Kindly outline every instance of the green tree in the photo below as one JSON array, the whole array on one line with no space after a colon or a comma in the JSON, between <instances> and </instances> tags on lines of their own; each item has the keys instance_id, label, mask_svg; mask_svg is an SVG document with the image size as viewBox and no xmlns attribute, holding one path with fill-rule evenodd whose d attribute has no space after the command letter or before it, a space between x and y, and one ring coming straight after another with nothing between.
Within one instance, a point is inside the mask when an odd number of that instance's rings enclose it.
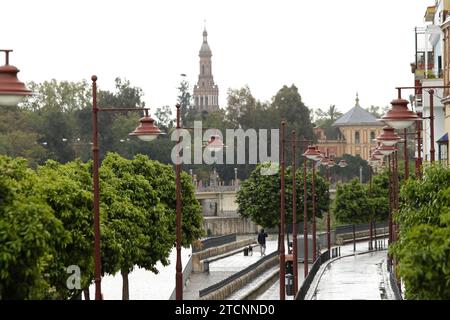
<instances>
[{"instance_id":1,"label":"green tree","mask_svg":"<svg viewBox=\"0 0 450 320\"><path fill-rule=\"evenodd\" d=\"M188 126L192 121L195 117L196 112L192 103L191 88L190 90L189 82L185 80L182 80L178 88L179 95L177 100L181 107L180 111L180 115L181 121L183 126Z\"/></svg>"},{"instance_id":2,"label":"green tree","mask_svg":"<svg viewBox=\"0 0 450 320\"><path fill-rule=\"evenodd\" d=\"M316 122L320 122L319 123L315 123L319 126L321 121L322 122L329 120L334 123L338 118L342 116L342 114L337 108L335 105L330 105L328 109L326 110L325 111L319 108L315 113L317 118Z\"/></svg>"},{"instance_id":3,"label":"green tree","mask_svg":"<svg viewBox=\"0 0 450 320\"><path fill-rule=\"evenodd\" d=\"M298 89L295 85L291 85L291 87L283 86L273 98L271 106L274 112L274 127L278 128L283 119L287 121L287 127L286 125L287 132L291 132L292 128L296 130L297 137L303 137L306 139L314 139L313 131L313 127L311 122L310 111L304 104L300 95Z\"/></svg>"},{"instance_id":4,"label":"green tree","mask_svg":"<svg viewBox=\"0 0 450 320\"><path fill-rule=\"evenodd\" d=\"M158 120L158 125L160 129L166 131L166 133L170 129L174 127L174 119L172 116L172 111L170 107L171 106L165 106L161 107L158 107L155 112L155 115Z\"/></svg>"},{"instance_id":5,"label":"green tree","mask_svg":"<svg viewBox=\"0 0 450 320\"><path fill-rule=\"evenodd\" d=\"M102 163L101 172L104 203L108 206L108 214L105 224L104 258L105 272L113 274L120 270L123 280L123 299L128 301L129 297L128 275L137 265L151 271L156 272L155 264L160 260L164 263L172 244L168 228L168 219L154 189L144 176L135 174L132 161L121 157L116 154L109 153Z\"/></svg>"},{"instance_id":6,"label":"green tree","mask_svg":"<svg viewBox=\"0 0 450 320\"><path fill-rule=\"evenodd\" d=\"M25 159L13 159L0 155L0 299L48 299L54 297L48 278L44 271L54 262L54 257L63 246L67 240L62 223L54 216L51 208L40 195L33 191L34 187L37 182L35 174L32 170L28 168Z\"/></svg>"},{"instance_id":7,"label":"green tree","mask_svg":"<svg viewBox=\"0 0 450 320\"><path fill-rule=\"evenodd\" d=\"M242 127L246 128L255 126L250 126L247 122L247 116L249 113L256 117L254 110L256 106L257 101L253 96L249 87L245 85L245 87L238 89L229 89L227 93L227 102L226 117L227 123L230 128L237 128Z\"/></svg>"},{"instance_id":8,"label":"green tree","mask_svg":"<svg viewBox=\"0 0 450 320\"><path fill-rule=\"evenodd\" d=\"M237 193L238 213L245 218L249 218L256 223L264 227L272 228L278 226L280 222L279 218L280 212L280 173L273 175L265 175L261 173L261 169L268 168L268 164L259 164L247 180L242 183L241 188ZM315 176L315 185L317 201L316 212L316 217L320 218L324 213L328 211L329 202L328 185L325 179L319 175ZM285 204L286 220L287 224L291 224L292 220L292 172L289 166L285 173ZM297 208L297 221L303 221L303 206L304 184L303 169L299 169L296 174ZM312 174L309 172L307 176L307 193L308 219L312 218Z\"/></svg>"},{"instance_id":9,"label":"green tree","mask_svg":"<svg viewBox=\"0 0 450 320\"><path fill-rule=\"evenodd\" d=\"M371 105L371 106L364 109L367 111L378 119L382 118L383 116L390 108L389 106L386 106L382 108L378 106Z\"/></svg>"},{"instance_id":10,"label":"green tree","mask_svg":"<svg viewBox=\"0 0 450 320\"><path fill-rule=\"evenodd\" d=\"M37 93L26 100L21 106L26 115L29 127L39 136L38 143L44 144L49 153L49 158L62 162L66 162L72 160L75 156L73 145L81 131L77 129L77 125L74 115L82 110L88 108L91 104L91 92L90 85L85 81L76 82L62 81L57 81L53 79L39 84L33 82L29 84L30 89Z\"/></svg>"},{"instance_id":11,"label":"green tree","mask_svg":"<svg viewBox=\"0 0 450 320\"><path fill-rule=\"evenodd\" d=\"M450 246L450 168L435 164L425 167L422 180L410 179L403 183L400 193L400 209L393 217L400 227L399 240L391 247L390 251L398 261L398 273L405 284L405 294L407 299L450 299L450 262L449 258Z\"/></svg>"},{"instance_id":12,"label":"green tree","mask_svg":"<svg viewBox=\"0 0 450 320\"><path fill-rule=\"evenodd\" d=\"M102 202L107 213L105 218L102 247L104 258L102 262L104 272L113 274L120 270L123 278L123 299L129 299L128 276L135 266L157 273L156 263L160 262L164 265L169 265L168 256L175 242L175 180L173 169L169 166L153 161L142 155L138 155L132 160L126 160L117 154L109 153L103 162L101 170L102 192ZM182 174L182 183L183 225L182 232L183 246L187 246L203 235L201 208L196 199L190 177L186 174Z\"/></svg>"},{"instance_id":13,"label":"green tree","mask_svg":"<svg viewBox=\"0 0 450 320\"><path fill-rule=\"evenodd\" d=\"M362 177L364 183L369 181L369 172L370 168L367 161L363 159L359 156L353 156L345 153L342 157L338 157L334 158L335 163L338 164L340 160L346 160L348 164L346 168L342 168L337 165L329 169L330 178L333 185L340 181L347 182L355 178L360 179L360 168L362 168ZM324 175L326 175L326 169L322 165L319 170Z\"/></svg>"},{"instance_id":14,"label":"green tree","mask_svg":"<svg viewBox=\"0 0 450 320\"><path fill-rule=\"evenodd\" d=\"M48 268L49 280L59 298L64 299L80 296L82 290L87 291L93 279L93 248L92 244L93 234L93 219L92 212L93 204L91 184L92 180L90 172L91 164L85 164L80 161L69 162L63 165L50 159L45 165L37 168L38 183L34 187L33 192L41 195L52 209L55 216L62 223L67 240L63 247L54 254L54 261ZM81 290L74 289L70 290L66 286L67 272L67 266L75 265L79 267L81 272Z\"/></svg>"},{"instance_id":15,"label":"green tree","mask_svg":"<svg viewBox=\"0 0 450 320\"><path fill-rule=\"evenodd\" d=\"M334 140L338 138L339 134L339 129L331 125L338 119L338 118L342 116L342 112L338 111L335 105L330 105L328 109L325 111L319 108L315 113L315 126L323 129L328 140Z\"/></svg>"},{"instance_id":16,"label":"green tree","mask_svg":"<svg viewBox=\"0 0 450 320\"><path fill-rule=\"evenodd\" d=\"M341 223L352 224L353 230L354 252L356 249L355 228L355 224L361 223L367 221L367 215L369 211L368 202L368 196L363 184L361 184L356 178L350 182L345 184L338 184L333 208L336 219Z\"/></svg>"}]
</instances>

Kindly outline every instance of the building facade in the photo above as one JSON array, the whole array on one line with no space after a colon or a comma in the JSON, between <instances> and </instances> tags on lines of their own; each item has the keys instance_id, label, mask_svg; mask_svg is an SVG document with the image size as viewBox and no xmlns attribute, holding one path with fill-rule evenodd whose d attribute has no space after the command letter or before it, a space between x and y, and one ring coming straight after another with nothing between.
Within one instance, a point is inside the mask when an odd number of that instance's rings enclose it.
<instances>
[{"instance_id":1,"label":"building facade","mask_svg":"<svg viewBox=\"0 0 450 320\"><path fill-rule=\"evenodd\" d=\"M212 71L212 52L207 41L208 34L205 28L203 34L203 42L199 54L199 74L197 83L194 87L193 94L194 104L196 112L213 112L219 110L219 91L218 87L214 82Z\"/></svg>"},{"instance_id":2,"label":"building facade","mask_svg":"<svg viewBox=\"0 0 450 320\"><path fill-rule=\"evenodd\" d=\"M416 28L416 44L415 61L413 64L414 82L415 86L422 87L439 87L444 85L445 79L445 34L441 27L445 21L448 10L450 7L450 0L437 0L434 6L427 6L424 17L425 27L420 28ZM429 90L425 89L417 89L414 94L416 111L421 114L424 119L420 125L422 131L423 161L430 161L430 150L433 142L435 151L435 159L445 161L448 157L448 152L444 152L437 141L446 134L445 123L445 115L444 104L440 99L446 95L443 88L435 88L433 97L434 125L434 142L431 141L430 122L430 97Z\"/></svg>"},{"instance_id":3,"label":"building facade","mask_svg":"<svg viewBox=\"0 0 450 320\"><path fill-rule=\"evenodd\" d=\"M360 106L358 94L357 96L355 106L332 124L332 126L338 128L339 132L338 138L334 140L328 140L322 131L316 129L316 136L318 136L318 147L321 152L327 152L334 157L342 157L345 153L354 156L358 156L365 160L368 160L370 156L370 150L378 145L374 140L380 134L384 124L380 122L371 114Z\"/></svg>"},{"instance_id":4,"label":"building facade","mask_svg":"<svg viewBox=\"0 0 450 320\"><path fill-rule=\"evenodd\" d=\"M441 16L442 18L442 22L440 26L443 33L443 82L444 86L450 86L450 16L449 12L450 8L450 1L444 1L443 8ZM438 137L438 159L445 163L449 164L450 155L449 148L448 139L450 131L450 89L446 88L444 90L442 102L444 105L444 129L445 133L442 137Z\"/></svg>"}]
</instances>

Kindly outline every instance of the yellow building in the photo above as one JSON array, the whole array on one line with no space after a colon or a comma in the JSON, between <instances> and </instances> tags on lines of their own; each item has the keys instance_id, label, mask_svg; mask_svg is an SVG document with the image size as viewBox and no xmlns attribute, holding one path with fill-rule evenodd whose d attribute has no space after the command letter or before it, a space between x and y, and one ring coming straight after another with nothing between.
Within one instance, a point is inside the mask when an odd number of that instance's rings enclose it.
<instances>
[{"instance_id":1,"label":"yellow building","mask_svg":"<svg viewBox=\"0 0 450 320\"><path fill-rule=\"evenodd\" d=\"M339 129L339 136L337 140L333 140L319 139L318 145L320 150L323 152L326 148L332 156L340 157L344 154L348 154L354 156L360 156L363 160L368 160L370 156L370 150L378 145L374 140L380 134L384 124L380 122L371 114L360 106L358 97L357 95L355 106L332 124L332 126Z\"/></svg>"}]
</instances>

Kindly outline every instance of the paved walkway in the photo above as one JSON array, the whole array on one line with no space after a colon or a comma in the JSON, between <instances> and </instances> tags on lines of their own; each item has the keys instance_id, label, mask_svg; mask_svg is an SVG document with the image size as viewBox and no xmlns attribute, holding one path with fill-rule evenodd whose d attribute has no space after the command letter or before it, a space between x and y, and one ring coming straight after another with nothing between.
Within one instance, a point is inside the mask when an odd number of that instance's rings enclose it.
<instances>
[{"instance_id":1,"label":"paved walkway","mask_svg":"<svg viewBox=\"0 0 450 320\"><path fill-rule=\"evenodd\" d=\"M387 299L386 292L386 284L385 269L381 265L385 265L386 257L386 251L375 251L375 252L347 257L337 260L327 265L319 281L317 288L314 293L313 299L318 300L376 300Z\"/></svg>"},{"instance_id":2,"label":"paved walkway","mask_svg":"<svg viewBox=\"0 0 450 320\"><path fill-rule=\"evenodd\" d=\"M353 251L353 243L351 243L341 246L341 256L347 255L354 254L354 253L359 254L367 251L368 245L368 241L362 241L356 243L356 251ZM256 299L258 300L279 300L279 279L265 292ZM298 264L299 282L299 289L304 279L304 266L303 262ZM294 296L286 296L286 300L293 300ZM386 256L386 251L379 251L382 255ZM309 268L311 268L312 264L310 261ZM319 276L321 271L316 274Z\"/></svg>"},{"instance_id":3,"label":"paved walkway","mask_svg":"<svg viewBox=\"0 0 450 320\"><path fill-rule=\"evenodd\" d=\"M280 298L280 283L278 279L268 290L259 296L258 296L256 300L279 300ZM298 287L299 289L304 279L304 264L302 263L298 263ZM286 301L287 300L293 300L295 296L285 296ZM311 264L309 264L309 269L311 266Z\"/></svg>"},{"instance_id":4,"label":"paved walkway","mask_svg":"<svg viewBox=\"0 0 450 320\"><path fill-rule=\"evenodd\" d=\"M208 273L192 273L185 287L183 294L184 299L189 300L195 300L199 299L199 291L223 280L237 272L242 270L256 262L262 258L258 247L254 247L252 256L244 256L243 251L231 256L210 263ZM277 250L278 242L270 237L266 244L266 254L269 254Z\"/></svg>"}]
</instances>

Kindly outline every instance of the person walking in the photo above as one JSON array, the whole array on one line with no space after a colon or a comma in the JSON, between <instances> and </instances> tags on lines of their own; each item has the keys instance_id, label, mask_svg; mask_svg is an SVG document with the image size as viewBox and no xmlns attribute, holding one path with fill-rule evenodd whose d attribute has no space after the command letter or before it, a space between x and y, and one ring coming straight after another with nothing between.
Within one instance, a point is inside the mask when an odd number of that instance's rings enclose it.
<instances>
[{"instance_id":1,"label":"person walking","mask_svg":"<svg viewBox=\"0 0 450 320\"><path fill-rule=\"evenodd\" d=\"M258 240L257 240L260 246L261 252L261 256L265 256L266 244L266 239L268 236L264 229L261 229L259 234L258 235Z\"/></svg>"}]
</instances>

